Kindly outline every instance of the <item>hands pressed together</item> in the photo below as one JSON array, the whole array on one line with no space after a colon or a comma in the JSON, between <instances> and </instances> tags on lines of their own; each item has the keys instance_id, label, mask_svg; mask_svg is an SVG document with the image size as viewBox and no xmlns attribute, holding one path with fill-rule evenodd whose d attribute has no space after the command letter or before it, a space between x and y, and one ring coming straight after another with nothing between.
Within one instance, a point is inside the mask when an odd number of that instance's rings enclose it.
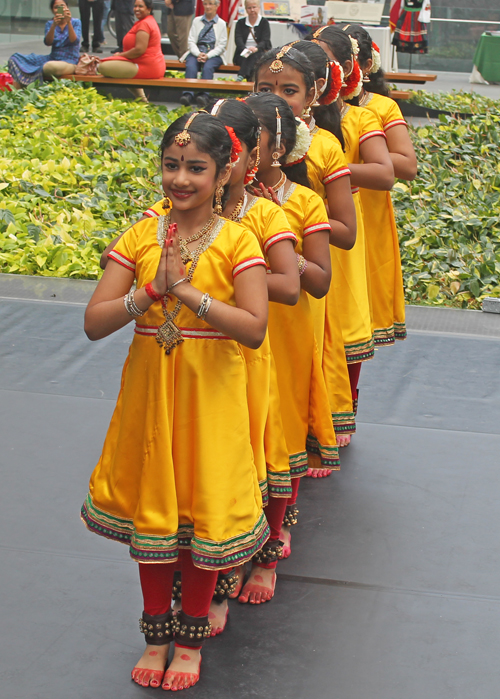
<instances>
[{"instance_id":1,"label":"hands pressed together","mask_svg":"<svg viewBox=\"0 0 500 699\"><path fill-rule=\"evenodd\" d=\"M259 183L259 187L253 187L253 195L265 198L281 207L281 203L279 200L275 191L272 187L266 188L263 183Z\"/></svg>"},{"instance_id":2,"label":"hands pressed together","mask_svg":"<svg viewBox=\"0 0 500 699\"><path fill-rule=\"evenodd\" d=\"M163 296L172 289L171 293L175 295L173 285L182 280L187 278L185 267L180 254L179 236L177 230L177 224L170 224L162 251L155 278L152 283L155 292Z\"/></svg>"}]
</instances>

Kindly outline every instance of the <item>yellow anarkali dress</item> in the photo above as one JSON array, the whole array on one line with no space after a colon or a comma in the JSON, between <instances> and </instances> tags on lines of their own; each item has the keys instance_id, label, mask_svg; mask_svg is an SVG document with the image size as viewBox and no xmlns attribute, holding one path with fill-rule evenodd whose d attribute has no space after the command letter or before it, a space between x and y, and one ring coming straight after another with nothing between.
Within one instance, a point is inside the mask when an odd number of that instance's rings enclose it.
<instances>
[{"instance_id":1,"label":"yellow anarkali dress","mask_svg":"<svg viewBox=\"0 0 500 699\"><path fill-rule=\"evenodd\" d=\"M269 332L272 350L276 363L283 424L290 460L291 477L297 478L306 474L308 467L339 470L340 464L327 393L314 331L314 321L310 303L311 297L302 289L297 305L291 306L274 303L269 303ZM296 252L301 255L304 237L320 231L329 230L327 213L322 199L310 189L291 183L283 198L282 206L297 241Z\"/></svg>"},{"instance_id":2,"label":"yellow anarkali dress","mask_svg":"<svg viewBox=\"0 0 500 699\"><path fill-rule=\"evenodd\" d=\"M258 350L240 346L247 365L248 381L247 389L250 420L251 439L260 487L264 504L267 504L268 496L287 498L291 495L290 471L287 447L281 419L280 401L275 367L268 334ZM241 212L240 223L256 237L264 257L271 246L284 240L290 240L294 245L297 239L290 229L290 225L282 209L266 199L246 195L245 204ZM164 200L160 200L145 212L145 216L158 216L162 214Z\"/></svg>"},{"instance_id":3,"label":"yellow anarkali dress","mask_svg":"<svg viewBox=\"0 0 500 699\"><path fill-rule=\"evenodd\" d=\"M155 302L136 323L135 333L123 371L120 392L100 459L91 477L89 493L82 509L82 519L91 531L129 545L131 557L140 562L174 562L180 548L190 548L194 564L204 569L223 569L249 560L268 538L269 530L263 510L250 437L250 423L247 396L247 368L239 344L211 327L183 304L175 321L185 340L167 356L155 339L157 329L165 321L160 302ZM234 278L249 267L265 263L256 238L240 225L220 219L214 228L210 243L199 259L192 283L218 300L234 306ZM155 276L161 252L158 235L162 232L163 221L162 217L140 221L126 232L108 257L136 273L137 287L142 287ZM168 310L173 310L177 299L169 297Z\"/></svg>"},{"instance_id":4,"label":"yellow anarkali dress","mask_svg":"<svg viewBox=\"0 0 500 699\"><path fill-rule=\"evenodd\" d=\"M355 418L340 316L337 306L334 288L332 284L327 296L320 300L310 298L315 324L315 332L322 361L322 367L328 394L332 419L337 434L352 434L356 432ZM312 123L310 128L313 139L306 159L309 182L314 190L323 200L327 199L325 185L341 177L350 176L350 171L339 141L333 134L316 126ZM333 271L334 253L331 245L330 252Z\"/></svg>"},{"instance_id":5,"label":"yellow anarkali dress","mask_svg":"<svg viewBox=\"0 0 500 699\"><path fill-rule=\"evenodd\" d=\"M371 286L372 326L376 346L391 345L397 340L404 340L406 336L404 291L398 235L390 192L360 188L360 193L365 225L367 232L366 240L368 271ZM377 117L384 132L395 126L402 125L407 126L400 109L395 101L385 96L367 92L359 103Z\"/></svg>"}]
</instances>

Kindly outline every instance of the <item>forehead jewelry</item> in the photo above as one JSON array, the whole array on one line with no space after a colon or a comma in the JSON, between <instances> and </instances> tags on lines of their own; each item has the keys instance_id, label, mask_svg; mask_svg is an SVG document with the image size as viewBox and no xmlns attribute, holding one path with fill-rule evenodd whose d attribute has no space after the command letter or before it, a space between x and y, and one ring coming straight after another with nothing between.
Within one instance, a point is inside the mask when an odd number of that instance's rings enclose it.
<instances>
[{"instance_id":1,"label":"forehead jewelry","mask_svg":"<svg viewBox=\"0 0 500 699\"><path fill-rule=\"evenodd\" d=\"M175 144L181 147L186 146L191 142L191 136L188 131L189 128L194 119L198 116L198 112L194 112L189 118L185 125L184 129L180 133L175 136L174 140Z\"/></svg>"},{"instance_id":2,"label":"forehead jewelry","mask_svg":"<svg viewBox=\"0 0 500 699\"><path fill-rule=\"evenodd\" d=\"M317 39L324 30L326 29L327 25L324 26L319 28L313 35L313 39Z\"/></svg>"},{"instance_id":3,"label":"forehead jewelry","mask_svg":"<svg viewBox=\"0 0 500 699\"><path fill-rule=\"evenodd\" d=\"M282 57L289 51L293 44L290 44L282 47L269 67L269 70L273 73L279 73L283 71L284 66L282 61ZM297 43L296 41L292 43Z\"/></svg>"}]
</instances>

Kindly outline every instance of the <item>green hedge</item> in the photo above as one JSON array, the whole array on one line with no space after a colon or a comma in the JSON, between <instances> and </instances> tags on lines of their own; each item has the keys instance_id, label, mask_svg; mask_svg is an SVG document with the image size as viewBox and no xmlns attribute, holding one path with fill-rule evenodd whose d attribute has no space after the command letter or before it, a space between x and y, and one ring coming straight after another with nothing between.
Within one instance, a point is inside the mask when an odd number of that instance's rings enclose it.
<instances>
[{"instance_id":1,"label":"green hedge","mask_svg":"<svg viewBox=\"0 0 500 699\"><path fill-rule=\"evenodd\" d=\"M104 98L92 88L72 83L55 83L12 93L0 93L0 272L96 279L99 275L99 257L109 240L133 222L160 194L157 149L166 126L186 109L169 112L164 108ZM466 121L443 115L439 122L411 130L419 163L419 175L412 184L396 183L393 198L399 230L407 302L478 308L484 295L500 296L500 180L499 143L500 113L498 102L463 93L430 95L421 91L413 94L413 100L438 109L475 113Z\"/></svg>"},{"instance_id":2,"label":"green hedge","mask_svg":"<svg viewBox=\"0 0 500 699\"><path fill-rule=\"evenodd\" d=\"M164 108L130 101L110 100L82 84L59 82L14 92L0 92L0 272L97 279L99 275L99 258L110 239L129 225L160 195L161 181L159 170L158 145L168 124L184 112L185 108L169 112Z\"/></svg>"}]
</instances>

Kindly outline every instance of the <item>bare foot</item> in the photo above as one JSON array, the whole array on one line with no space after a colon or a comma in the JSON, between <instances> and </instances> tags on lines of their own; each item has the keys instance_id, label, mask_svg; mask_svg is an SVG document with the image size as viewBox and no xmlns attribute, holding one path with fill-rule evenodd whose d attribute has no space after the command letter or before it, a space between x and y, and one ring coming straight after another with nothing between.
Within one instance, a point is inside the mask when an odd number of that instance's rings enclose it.
<instances>
[{"instance_id":1,"label":"bare foot","mask_svg":"<svg viewBox=\"0 0 500 699\"><path fill-rule=\"evenodd\" d=\"M274 595L276 580L276 573L275 569L270 569L264 568L254 565L247 581L243 587L239 600L240 603L260 604L271 600Z\"/></svg>"},{"instance_id":2,"label":"bare foot","mask_svg":"<svg viewBox=\"0 0 500 699\"><path fill-rule=\"evenodd\" d=\"M238 581L234 592L228 596L230 599L234 599L238 597L242 588L245 574L245 567L246 566L242 565L237 567L235 571L238 577Z\"/></svg>"},{"instance_id":3,"label":"bare foot","mask_svg":"<svg viewBox=\"0 0 500 699\"><path fill-rule=\"evenodd\" d=\"M351 435L347 434L349 435L337 435L337 443L339 447L345 447L349 445L351 440Z\"/></svg>"},{"instance_id":4,"label":"bare foot","mask_svg":"<svg viewBox=\"0 0 500 699\"><path fill-rule=\"evenodd\" d=\"M145 687L150 686L155 688L160 686L163 678L168 658L169 644L159 646L153 645L147 645L144 653L132 671L132 679L138 684Z\"/></svg>"},{"instance_id":5,"label":"bare foot","mask_svg":"<svg viewBox=\"0 0 500 699\"><path fill-rule=\"evenodd\" d=\"M332 471L331 469L321 468L309 468L307 471L306 475L307 477L318 478L322 478L331 475Z\"/></svg>"},{"instance_id":6,"label":"bare foot","mask_svg":"<svg viewBox=\"0 0 500 699\"><path fill-rule=\"evenodd\" d=\"M165 673L162 685L162 689L167 690L177 691L188 688L196 684L199 680L201 661L201 649L195 649L179 647L176 646L173 659L168 669Z\"/></svg>"},{"instance_id":7,"label":"bare foot","mask_svg":"<svg viewBox=\"0 0 500 699\"><path fill-rule=\"evenodd\" d=\"M221 602L212 601L210 607L208 617L212 628L210 635L213 637L222 633L226 625L229 611L227 599L226 599Z\"/></svg>"},{"instance_id":8,"label":"bare foot","mask_svg":"<svg viewBox=\"0 0 500 699\"><path fill-rule=\"evenodd\" d=\"M283 549L283 558L288 558L291 554L291 528L286 526L281 526L280 540L284 542Z\"/></svg>"}]
</instances>

